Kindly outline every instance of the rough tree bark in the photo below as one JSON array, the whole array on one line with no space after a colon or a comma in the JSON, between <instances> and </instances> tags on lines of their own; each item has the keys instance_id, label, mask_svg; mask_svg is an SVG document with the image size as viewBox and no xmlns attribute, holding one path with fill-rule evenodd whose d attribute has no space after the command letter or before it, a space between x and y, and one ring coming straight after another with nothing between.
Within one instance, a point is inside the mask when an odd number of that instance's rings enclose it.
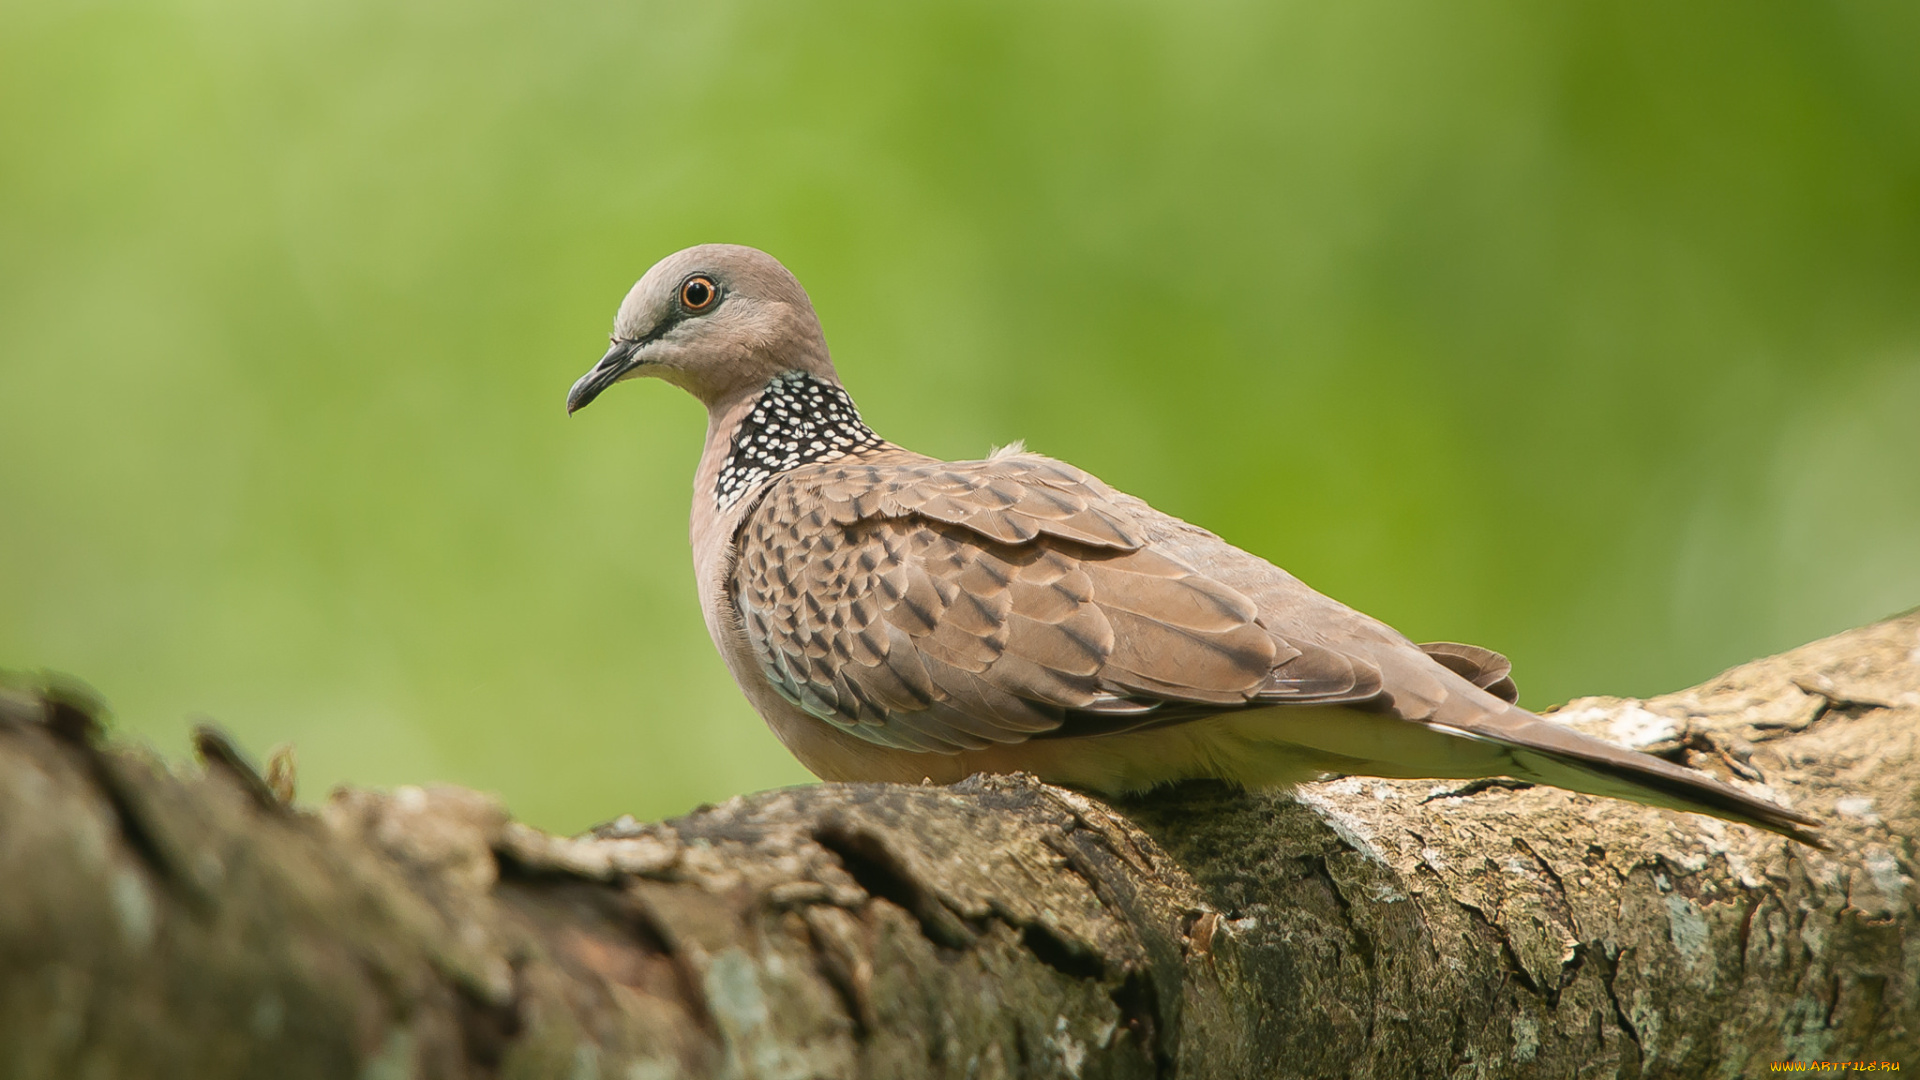
<instances>
[{"instance_id":1,"label":"rough tree bark","mask_svg":"<svg viewBox=\"0 0 1920 1080\"><path fill-rule=\"evenodd\" d=\"M8 1077L793 1077L1736 1076L1764 1074L1776 1059L1920 1063L1920 937L1913 884L1920 810L1920 615L1911 614L1735 669L1699 688L1648 701L1581 699L1559 718L1769 789L1830 821L1831 853L1714 820L1518 785L1336 780L1286 796L1191 785L1115 806L1019 777L976 778L951 788L833 784L761 793L654 825L625 819L570 840L515 824L492 798L453 788L339 791L316 810L291 809L214 734L201 739L206 768L179 768L99 737L84 705L58 692L0 694L0 1073Z\"/></svg>"}]
</instances>

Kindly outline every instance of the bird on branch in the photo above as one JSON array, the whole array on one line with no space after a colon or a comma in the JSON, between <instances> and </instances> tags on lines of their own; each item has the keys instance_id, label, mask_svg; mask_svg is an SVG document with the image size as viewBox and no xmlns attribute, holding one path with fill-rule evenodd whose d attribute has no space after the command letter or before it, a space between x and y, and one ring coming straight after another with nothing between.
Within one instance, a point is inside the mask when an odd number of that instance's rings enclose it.
<instances>
[{"instance_id":1,"label":"bird on branch","mask_svg":"<svg viewBox=\"0 0 1920 1080\"><path fill-rule=\"evenodd\" d=\"M703 244L666 257L640 278L617 311L611 347L567 395L571 414L623 379L655 376L690 392L708 409L709 425L695 481L690 532L699 594L709 633L740 688L785 746L816 776L837 781L952 782L978 772L1028 772L1054 783L1115 795L1186 779L1215 778L1250 787L1282 786L1344 774L1397 778L1510 778L1734 820L1820 846L1814 819L1680 765L1589 737L1520 708L1506 658L1485 648L1449 643L1416 644L1390 627L1315 591L1282 569L1065 463L1014 446L977 461L940 461L892 443L868 428L837 376L808 294L773 257L749 247Z\"/></svg>"}]
</instances>

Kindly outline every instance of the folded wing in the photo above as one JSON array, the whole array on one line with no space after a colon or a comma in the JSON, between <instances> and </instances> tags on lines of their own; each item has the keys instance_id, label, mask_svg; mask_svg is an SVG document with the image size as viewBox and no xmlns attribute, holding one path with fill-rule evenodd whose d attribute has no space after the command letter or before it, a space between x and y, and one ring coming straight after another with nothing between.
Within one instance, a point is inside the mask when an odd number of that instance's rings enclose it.
<instances>
[{"instance_id":1,"label":"folded wing","mask_svg":"<svg viewBox=\"0 0 1920 1080\"><path fill-rule=\"evenodd\" d=\"M1151 549L1139 527L1095 480L1062 463L1029 455L950 464L899 453L796 470L779 479L743 524L732 594L763 672L779 691L813 716L877 744L948 753L1034 738L1111 733L1279 701L1354 702L1379 695L1379 671L1365 660L1324 646L1288 641L1263 624L1254 601L1183 560Z\"/></svg>"}]
</instances>

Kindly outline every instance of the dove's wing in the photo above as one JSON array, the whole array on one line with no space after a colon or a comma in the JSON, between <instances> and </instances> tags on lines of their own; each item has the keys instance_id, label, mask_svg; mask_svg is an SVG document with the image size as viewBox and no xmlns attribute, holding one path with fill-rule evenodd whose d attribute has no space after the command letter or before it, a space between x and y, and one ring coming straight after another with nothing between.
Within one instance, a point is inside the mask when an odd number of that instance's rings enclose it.
<instances>
[{"instance_id":1,"label":"dove's wing","mask_svg":"<svg viewBox=\"0 0 1920 1080\"><path fill-rule=\"evenodd\" d=\"M1268 713L1273 741L1380 776L1511 776L1743 820L1807 839L1806 819L1691 770L1584 736L1513 706L1507 661L1489 650L1443 642L1422 647L1206 531L1173 519L1063 463L1025 453L969 462L943 462L891 449L790 471L772 483L739 527L731 595L762 673L780 694L814 717L871 743L907 750L958 753L1035 739L1098 737L1247 712L1241 732L1268 722L1250 711L1295 704L1345 704L1407 725L1383 727L1340 710Z\"/></svg>"}]
</instances>

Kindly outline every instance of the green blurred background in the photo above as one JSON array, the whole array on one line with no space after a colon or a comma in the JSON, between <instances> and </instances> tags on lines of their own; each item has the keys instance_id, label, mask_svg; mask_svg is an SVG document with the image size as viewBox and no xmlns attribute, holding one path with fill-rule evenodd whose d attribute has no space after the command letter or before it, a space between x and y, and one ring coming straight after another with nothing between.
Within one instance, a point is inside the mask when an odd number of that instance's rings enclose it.
<instances>
[{"instance_id":1,"label":"green blurred background","mask_svg":"<svg viewBox=\"0 0 1920 1080\"><path fill-rule=\"evenodd\" d=\"M660 255L703 240L750 243L778 254L812 291L843 374L875 428L925 453L971 457L1018 436L1226 536L1417 637L1475 641L1509 652L1531 705L1585 693L1649 694L1920 602L1920 9L1907 0L1698 4L1490 2L798 4L15 0L0 18L0 666L68 670L104 692L126 730L179 754L191 715L212 715L256 751L295 742L306 798L337 782L455 781L501 792L521 817L561 830L805 779L740 698L710 646L694 600L684 522L704 418L689 398L659 383L625 385L569 421L562 396L596 358L623 292Z\"/></svg>"}]
</instances>

